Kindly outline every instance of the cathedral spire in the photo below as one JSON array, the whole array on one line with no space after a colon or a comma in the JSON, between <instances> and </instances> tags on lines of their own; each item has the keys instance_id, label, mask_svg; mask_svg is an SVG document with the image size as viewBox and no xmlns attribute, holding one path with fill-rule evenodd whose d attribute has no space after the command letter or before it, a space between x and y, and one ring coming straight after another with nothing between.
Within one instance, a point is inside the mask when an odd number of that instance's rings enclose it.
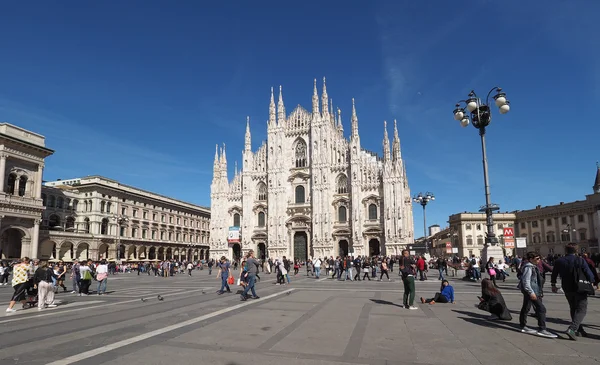
<instances>
[{"instance_id":1,"label":"cathedral spire","mask_svg":"<svg viewBox=\"0 0 600 365\"><path fill-rule=\"evenodd\" d=\"M317 86L317 80L315 77L314 81L314 85L312 101L312 111L314 115L320 114L319 113L319 104Z\"/></svg>"},{"instance_id":2,"label":"cathedral spire","mask_svg":"<svg viewBox=\"0 0 600 365\"><path fill-rule=\"evenodd\" d=\"M397 125L397 121L395 119L394 121L394 129L393 150L393 157L394 161L398 161L401 160L400 141L398 133Z\"/></svg>"},{"instance_id":3,"label":"cathedral spire","mask_svg":"<svg viewBox=\"0 0 600 365\"><path fill-rule=\"evenodd\" d=\"M599 192L600 194L600 165L598 162L596 163L597 169L594 186L593 185L594 193L598 194Z\"/></svg>"},{"instance_id":4,"label":"cathedral spire","mask_svg":"<svg viewBox=\"0 0 600 365\"><path fill-rule=\"evenodd\" d=\"M329 110L328 97L326 86L326 80L324 76L323 78L323 86L322 101L322 105L323 113L325 114L329 114Z\"/></svg>"},{"instance_id":5,"label":"cathedral spire","mask_svg":"<svg viewBox=\"0 0 600 365\"><path fill-rule=\"evenodd\" d=\"M278 114L277 119L277 123L279 126L283 126L285 121L286 115L285 107L284 105L282 93L282 86L280 85L279 99L277 107Z\"/></svg>"},{"instance_id":6,"label":"cathedral spire","mask_svg":"<svg viewBox=\"0 0 600 365\"><path fill-rule=\"evenodd\" d=\"M387 121L384 121L384 130L383 149L384 149L383 154L384 161L389 161L390 159L390 145L388 137L387 125Z\"/></svg>"},{"instance_id":7,"label":"cathedral spire","mask_svg":"<svg viewBox=\"0 0 600 365\"><path fill-rule=\"evenodd\" d=\"M237 159L234 163L234 177L237 177L238 175L238 168Z\"/></svg>"},{"instance_id":8,"label":"cathedral spire","mask_svg":"<svg viewBox=\"0 0 600 365\"><path fill-rule=\"evenodd\" d=\"M271 87L271 94L269 110L269 120L268 127L274 127L276 124L276 110L274 98L274 94L273 87Z\"/></svg>"},{"instance_id":9,"label":"cathedral spire","mask_svg":"<svg viewBox=\"0 0 600 365\"><path fill-rule=\"evenodd\" d=\"M213 166L213 180L215 180L219 178L220 170L220 161L218 144L216 144L215 150L215 154Z\"/></svg>"},{"instance_id":10,"label":"cathedral spire","mask_svg":"<svg viewBox=\"0 0 600 365\"><path fill-rule=\"evenodd\" d=\"M337 127L341 130L343 130L342 120L341 115L341 110L338 106L337 110L338 116L338 123Z\"/></svg>"},{"instance_id":11,"label":"cathedral spire","mask_svg":"<svg viewBox=\"0 0 600 365\"><path fill-rule=\"evenodd\" d=\"M251 151L251 137L249 121L250 119L248 115L247 117L247 121L245 137L245 151Z\"/></svg>"},{"instance_id":12,"label":"cathedral spire","mask_svg":"<svg viewBox=\"0 0 600 365\"><path fill-rule=\"evenodd\" d=\"M358 120L356 112L355 101L353 97L352 99L352 116L351 118L352 138L354 138L358 137Z\"/></svg>"},{"instance_id":13,"label":"cathedral spire","mask_svg":"<svg viewBox=\"0 0 600 365\"><path fill-rule=\"evenodd\" d=\"M223 145L221 149L221 164L225 166L225 168L227 163L226 154L226 146L224 142Z\"/></svg>"}]
</instances>

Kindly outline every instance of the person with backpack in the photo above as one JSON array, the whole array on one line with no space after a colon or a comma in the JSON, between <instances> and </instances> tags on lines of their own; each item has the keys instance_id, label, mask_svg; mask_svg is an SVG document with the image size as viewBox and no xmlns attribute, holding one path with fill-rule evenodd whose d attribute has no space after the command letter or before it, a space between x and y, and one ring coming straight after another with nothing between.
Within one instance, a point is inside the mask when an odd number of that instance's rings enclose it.
<instances>
[{"instance_id":1,"label":"person with backpack","mask_svg":"<svg viewBox=\"0 0 600 365\"><path fill-rule=\"evenodd\" d=\"M528 252L526 255L527 261L522 268L522 273L520 283L520 288L523 295L523 302L519 317L521 329L521 332L528 334L535 334L542 337L551 338L556 338L558 336L546 330L546 309L542 301L543 295L543 279L537 265L541 257L535 252ZM527 327L527 316L532 306L533 306L538 322L539 329L537 331L531 328Z\"/></svg>"},{"instance_id":2,"label":"person with backpack","mask_svg":"<svg viewBox=\"0 0 600 365\"><path fill-rule=\"evenodd\" d=\"M470 262L470 264L472 272L472 279L478 281L482 280L481 279L481 274L479 266L478 261L475 256L476 255L472 255Z\"/></svg>"},{"instance_id":3,"label":"person with backpack","mask_svg":"<svg viewBox=\"0 0 600 365\"><path fill-rule=\"evenodd\" d=\"M587 333L584 329L582 323L586 315L587 309L587 296L594 293L592 284L594 281L594 276L588 265L584 259L576 255L578 251L578 246L573 243L568 243L565 248L566 255L560 258L555 261L551 277L552 292L557 293L558 289L556 285L557 278L560 274L562 284L562 288L570 308L571 323L567 329L566 334L570 339L575 341L577 336L587 337Z\"/></svg>"}]
</instances>

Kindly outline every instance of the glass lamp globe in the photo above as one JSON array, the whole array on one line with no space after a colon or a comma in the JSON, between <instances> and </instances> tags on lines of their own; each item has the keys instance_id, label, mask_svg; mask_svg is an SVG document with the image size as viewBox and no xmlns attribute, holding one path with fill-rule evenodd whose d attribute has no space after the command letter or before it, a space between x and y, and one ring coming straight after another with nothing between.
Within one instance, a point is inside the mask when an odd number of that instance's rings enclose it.
<instances>
[{"instance_id":1,"label":"glass lamp globe","mask_svg":"<svg viewBox=\"0 0 600 365\"><path fill-rule=\"evenodd\" d=\"M467 110L470 112L472 112L476 110L478 105L476 99L472 98L468 100L467 106Z\"/></svg>"},{"instance_id":2,"label":"glass lamp globe","mask_svg":"<svg viewBox=\"0 0 600 365\"><path fill-rule=\"evenodd\" d=\"M454 115L454 119L457 121L459 121L463 119L464 115L463 111L459 109L456 109Z\"/></svg>"},{"instance_id":3,"label":"glass lamp globe","mask_svg":"<svg viewBox=\"0 0 600 365\"><path fill-rule=\"evenodd\" d=\"M510 107L508 103L504 104L505 105L500 106L499 110L500 114L505 114L509 112L510 111Z\"/></svg>"},{"instance_id":4,"label":"glass lamp globe","mask_svg":"<svg viewBox=\"0 0 600 365\"><path fill-rule=\"evenodd\" d=\"M435 196L431 196L430 200L431 198L431 200L435 200Z\"/></svg>"},{"instance_id":5,"label":"glass lamp globe","mask_svg":"<svg viewBox=\"0 0 600 365\"><path fill-rule=\"evenodd\" d=\"M467 118L463 118L465 119L461 120L460 125L463 127L467 127L469 124L470 123L468 119Z\"/></svg>"},{"instance_id":6,"label":"glass lamp globe","mask_svg":"<svg viewBox=\"0 0 600 365\"><path fill-rule=\"evenodd\" d=\"M500 108L501 106L505 105L507 101L505 95L503 94L498 94L496 98L495 99L495 105Z\"/></svg>"}]
</instances>

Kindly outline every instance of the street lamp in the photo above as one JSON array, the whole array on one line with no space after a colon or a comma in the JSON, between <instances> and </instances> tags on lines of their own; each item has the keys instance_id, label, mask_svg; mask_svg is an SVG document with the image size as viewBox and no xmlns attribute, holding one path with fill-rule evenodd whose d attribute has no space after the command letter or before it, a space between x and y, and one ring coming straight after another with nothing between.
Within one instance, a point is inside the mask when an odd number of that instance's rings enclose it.
<instances>
[{"instance_id":1,"label":"street lamp","mask_svg":"<svg viewBox=\"0 0 600 365\"><path fill-rule=\"evenodd\" d=\"M117 225L116 234L115 232L116 239L115 237L116 249L116 255L115 259L118 260L122 259L121 258L120 251L120 234L121 226L125 224L129 221L129 218L125 215L113 215L113 217L112 217L115 221Z\"/></svg>"},{"instance_id":2,"label":"street lamp","mask_svg":"<svg viewBox=\"0 0 600 365\"><path fill-rule=\"evenodd\" d=\"M420 193L417 195L413 197L413 201L416 203L420 204L423 208L423 224L424 232L425 248L425 252L428 253L427 231L426 220L426 206L430 201L434 201L436 199L435 198L434 194L430 192L426 192L425 194Z\"/></svg>"},{"instance_id":3,"label":"street lamp","mask_svg":"<svg viewBox=\"0 0 600 365\"><path fill-rule=\"evenodd\" d=\"M488 93L484 103L477 96L474 91L469 92L468 99L458 102L453 112L455 120L459 121L462 127L467 127L470 123L479 130L479 134L481 138L485 192L486 204L480 208L480 212L485 212L486 216L487 233L485 241L486 247L490 246L496 246L498 243L498 239L495 235L493 225L493 211L499 210L499 205L491 203L491 199L489 183L487 159L485 139L486 127L490 124L492 115L489 100L490 95L495 91L497 93L493 97L495 104L499 109L500 114L505 114L509 112L510 108L510 102L506 99L506 95L500 87L494 87Z\"/></svg>"},{"instance_id":4,"label":"street lamp","mask_svg":"<svg viewBox=\"0 0 600 365\"><path fill-rule=\"evenodd\" d=\"M571 243L574 242L572 233L577 231L575 230L577 229L572 228L571 224L567 224L567 228L562 230L563 233L568 233L569 237L569 240Z\"/></svg>"}]
</instances>

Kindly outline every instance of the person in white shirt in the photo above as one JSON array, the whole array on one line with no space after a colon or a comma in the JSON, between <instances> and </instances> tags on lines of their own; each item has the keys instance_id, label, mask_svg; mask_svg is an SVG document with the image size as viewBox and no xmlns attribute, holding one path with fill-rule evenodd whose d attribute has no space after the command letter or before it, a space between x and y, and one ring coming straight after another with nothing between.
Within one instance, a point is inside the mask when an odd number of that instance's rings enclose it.
<instances>
[{"instance_id":1,"label":"person in white shirt","mask_svg":"<svg viewBox=\"0 0 600 365\"><path fill-rule=\"evenodd\" d=\"M190 261L187 265L188 274L191 278L192 275L193 265Z\"/></svg>"},{"instance_id":2,"label":"person in white shirt","mask_svg":"<svg viewBox=\"0 0 600 365\"><path fill-rule=\"evenodd\" d=\"M322 262L320 258L316 258L318 259L313 260L313 265L315 274L315 278L318 279L320 278L320 270L321 264Z\"/></svg>"},{"instance_id":3,"label":"person in white shirt","mask_svg":"<svg viewBox=\"0 0 600 365\"><path fill-rule=\"evenodd\" d=\"M508 268L508 264L507 266L501 259L498 264L496 269L497 271L497 278L502 278L503 282L505 282L507 276L509 276L505 269Z\"/></svg>"}]
</instances>

